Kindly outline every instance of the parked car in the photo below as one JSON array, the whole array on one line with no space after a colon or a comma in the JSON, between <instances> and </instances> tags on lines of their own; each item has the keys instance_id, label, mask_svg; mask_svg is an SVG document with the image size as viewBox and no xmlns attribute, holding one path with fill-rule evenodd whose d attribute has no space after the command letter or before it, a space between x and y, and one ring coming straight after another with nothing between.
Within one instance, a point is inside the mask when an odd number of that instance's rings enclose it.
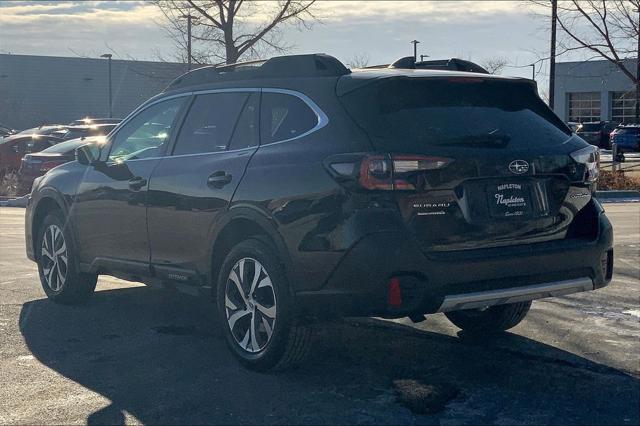
<instances>
[{"instance_id":1,"label":"parked car","mask_svg":"<svg viewBox=\"0 0 640 426\"><path fill-rule=\"evenodd\" d=\"M580 128L582 127L581 123L575 122L568 122L566 123L567 125L573 131L571 132L577 133Z\"/></svg>"},{"instance_id":2,"label":"parked car","mask_svg":"<svg viewBox=\"0 0 640 426\"><path fill-rule=\"evenodd\" d=\"M16 133L18 132L16 130L4 125L0 124L0 138L6 137Z\"/></svg>"},{"instance_id":3,"label":"parked car","mask_svg":"<svg viewBox=\"0 0 640 426\"><path fill-rule=\"evenodd\" d=\"M77 138L82 138L94 136L106 136L116 125L114 124L96 124L98 125L66 126L44 126L40 129L43 133L31 133L31 129L11 136L4 139L0 146L0 178L8 172L17 172L20 166L23 155L39 152L51 146L64 141Z\"/></svg>"},{"instance_id":4,"label":"parked car","mask_svg":"<svg viewBox=\"0 0 640 426\"><path fill-rule=\"evenodd\" d=\"M67 140L85 137L98 136L103 136L107 134L116 127L116 124L94 124L90 125L83 125L67 126L62 129L56 130L50 134L63 140Z\"/></svg>"},{"instance_id":5,"label":"parked car","mask_svg":"<svg viewBox=\"0 0 640 426\"><path fill-rule=\"evenodd\" d=\"M34 179L44 174L53 168L68 162L75 160L75 149L81 146L91 143L98 143L104 139L104 135L84 138L74 139L58 143L41 151L26 155L22 158L21 165L18 171L18 180L17 195L23 195L30 192Z\"/></svg>"},{"instance_id":6,"label":"parked car","mask_svg":"<svg viewBox=\"0 0 640 426\"><path fill-rule=\"evenodd\" d=\"M200 68L177 78L164 92L144 103L111 132L105 145L88 145L76 149L77 160L58 166L35 180L26 214L27 257L37 262L44 293L56 303L79 303L94 292L98 273L153 284L160 283L214 297L227 345L242 364L256 370L284 368L300 362L310 347L313 321L338 316L406 317L419 322L425 314L444 312L453 323L467 332L482 335L509 329L522 321L534 299L597 289L610 283L613 268L612 227L594 194L599 150L572 133L539 97L531 80L448 70L382 69L351 71L332 56L316 54L272 58L260 64Z\"/></svg>"},{"instance_id":7,"label":"parked car","mask_svg":"<svg viewBox=\"0 0 640 426\"><path fill-rule=\"evenodd\" d=\"M19 133L6 137L0 141L0 180L8 173L16 172L20 166L21 160L24 155L34 152L38 152L62 141L62 139L49 135L25 134Z\"/></svg>"},{"instance_id":8,"label":"parked car","mask_svg":"<svg viewBox=\"0 0 640 426\"><path fill-rule=\"evenodd\" d=\"M581 123L581 126L577 129L576 133L586 141L591 144L600 148L609 149L609 141L611 132L615 129L618 123L610 121L601 121L595 122Z\"/></svg>"},{"instance_id":9,"label":"parked car","mask_svg":"<svg viewBox=\"0 0 640 426\"><path fill-rule=\"evenodd\" d=\"M628 152L636 152L640 151L640 125L619 125L611 134L611 139L610 141L611 145L615 142L619 153Z\"/></svg>"},{"instance_id":10,"label":"parked car","mask_svg":"<svg viewBox=\"0 0 640 426\"><path fill-rule=\"evenodd\" d=\"M85 117L85 118L77 120L72 121L69 125L73 126L78 125L82 125L103 124L118 124L123 120L119 118L99 118Z\"/></svg>"},{"instance_id":11,"label":"parked car","mask_svg":"<svg viewBox=\"0 0 640 426\"><path fill-rule=\"evenodd\" d=\"M62 130L67 126L56 124L51 125L44 125L37 127L26 129L21 131L16 134L24 136L31 135L38 135L45 136L57 131Z\"/></svg>"}]
</instances>

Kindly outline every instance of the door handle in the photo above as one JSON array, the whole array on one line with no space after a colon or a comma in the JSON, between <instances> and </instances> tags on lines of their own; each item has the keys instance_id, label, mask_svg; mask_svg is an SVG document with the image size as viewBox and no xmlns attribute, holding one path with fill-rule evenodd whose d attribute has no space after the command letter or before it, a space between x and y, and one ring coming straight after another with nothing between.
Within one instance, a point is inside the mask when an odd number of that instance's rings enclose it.
<instances>
[{"instance_id":1,"label":"door handle","mask_svg":"<svg viewBox=\"0 0 640 426\"><path fill-rule=\"evenodd\" d=\"M135 190L139 190L144 186L147 184L147 180L141 177L134 177L128 181L130 189Z\"/></svg>"},{"instance_id":2,"label":"door handle","mask_svg":"<svg viewBox=\"0 0 640 426\"><path fill-rule=\"evenodd\" d=\"M221 188L228 184L232 181L232 175L228 174L224 171L217 171L210 175L207 179L207 185L213 187L217 188Z\"/></svg>"}]
</instances>

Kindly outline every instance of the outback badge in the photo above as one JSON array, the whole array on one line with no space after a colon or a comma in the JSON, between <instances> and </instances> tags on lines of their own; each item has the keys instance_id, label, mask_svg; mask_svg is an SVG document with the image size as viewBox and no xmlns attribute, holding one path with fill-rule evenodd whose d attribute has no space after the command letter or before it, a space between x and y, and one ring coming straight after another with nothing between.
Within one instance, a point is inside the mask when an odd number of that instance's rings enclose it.
<instances>
[{"instance_id":1,"label":"outback badge","mask_svg":"<svg viewBox=\"0 0 640 426\"><path fill-rule=\"evenodd\" d=\"M527 161L523 160L515 160L510 163L508 167L511 172L515 174L523 174L529 171L529 164Z\"/></svg>"}]
</instances>

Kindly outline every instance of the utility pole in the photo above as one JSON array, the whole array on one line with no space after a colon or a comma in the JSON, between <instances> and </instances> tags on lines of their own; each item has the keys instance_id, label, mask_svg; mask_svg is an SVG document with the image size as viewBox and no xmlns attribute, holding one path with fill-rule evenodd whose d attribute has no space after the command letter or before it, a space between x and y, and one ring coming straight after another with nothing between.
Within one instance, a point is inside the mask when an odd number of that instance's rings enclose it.
<instances>
[{"instance_id":1,"label":"utility pole","mask_svg":"<svg viewBox=\"0 0 640 426\"><path fill-rule=\"evenodd\" d=\"M417 62L417 44L421 43L420 42L416 40L414 40L409 43L413 44L414 48L414 62Z\"/></svg>"},{"instance_id":2,"label":"utility pole","mask_svg":"<svg viewBox=\"0 0 640 426\"><path fill-rule=\"evenodd\" d=\"M99 57L103 58L107 58L108 60L108 117L111 118L113 117L112 112L112 71L111 64L112 54L104 54Z\"/></svg>"},{"instance_id":3,"label":"utility pole","mask_svg":"<svg viewBox=\"0 0 640 426\"><path fill-rule=\"evenodd\" d=\"M552 110L554 108L554 104L555 76L555 68L556 46L556 34L557 12L557 0L551 0L552 6L551 38L550 54L549 85L549 105Z\"/></svg>"},{"instance_id":4,"label":"utility pole","mask_svg":"<svg viewBox=\"0 0 640 426\"><path fill-rule=\"evenodd\" d=\"M189 13L184 15L180 17L187 19L187 45L188 67L188 71L192 70L191 69L192 63L192 50L191 46L192 40L191 32L192 28L192 20L193 16Z\"/></svg>"},{"instance_id":5,"label":"utility pole","mask_svg":"<svg viewBox=\"0 0 640 426\"><path fill-rule=\"evenodd\" d=\"M535 80L535 74L536 70L535 67L535 63L533 63L530 65L532 68L532 80L536 81Z\"/></svg>"}]
</instances>

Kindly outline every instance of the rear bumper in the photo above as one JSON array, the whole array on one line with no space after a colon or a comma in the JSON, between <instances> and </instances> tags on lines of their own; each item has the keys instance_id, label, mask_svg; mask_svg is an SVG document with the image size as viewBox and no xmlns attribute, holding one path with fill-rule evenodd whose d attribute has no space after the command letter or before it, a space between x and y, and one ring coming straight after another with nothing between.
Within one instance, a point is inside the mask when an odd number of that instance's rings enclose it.
<instances>
[{"instance_id":1,"label":"rear bumper","mask_svg":"<svg viewBox=\"0 0 640 426\"><path fill-rule=\"evenodd\" d=\"M598 236L591 241L576 239L507 247L450 252L428 253L422 252L417 243L401 232L380 232L363 238L347 252L322 289L318 291L297 293L298 304L303 312L320 315L329 313L348 316L371 315L398 317L414 314L423 314L548 297L596 289L607 285L611 279L613 264L613 229L607 218L602 211L598 216ZM390 277L399 277L402 294L402 303L399 307L388 304L388 289Z\"/></svg>"}]
</instances>

